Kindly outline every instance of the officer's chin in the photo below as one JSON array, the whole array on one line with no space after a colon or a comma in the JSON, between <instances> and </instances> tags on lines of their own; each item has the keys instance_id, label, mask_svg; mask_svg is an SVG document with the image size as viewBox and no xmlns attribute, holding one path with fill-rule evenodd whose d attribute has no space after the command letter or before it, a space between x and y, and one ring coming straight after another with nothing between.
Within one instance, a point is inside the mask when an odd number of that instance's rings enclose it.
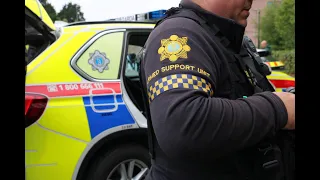
<instances>
[{"instance_id":1,"label":"officer's chin","mask_svg":"<svg viewBox=\"0 0 320 180\"><path fill-rule=\"evenodd\" d=\"M247 26L247 19L241 19L237 21L237 23L245 27Z\"/></svg>"}]
</instances>

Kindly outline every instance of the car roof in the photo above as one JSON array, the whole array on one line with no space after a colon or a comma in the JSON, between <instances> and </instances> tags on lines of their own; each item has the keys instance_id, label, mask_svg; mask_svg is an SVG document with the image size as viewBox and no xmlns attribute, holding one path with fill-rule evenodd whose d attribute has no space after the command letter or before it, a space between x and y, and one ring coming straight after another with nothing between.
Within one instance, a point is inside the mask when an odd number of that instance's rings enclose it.
<instances>
[{"instance_id":1,"label":"car roof","mask_svg":"<svg viewBox=\"0 0 320 180\"><path fill-rule=\"evenodd\" d=\"M77 31L81 29L102 30L112 29L125 28L125 29L129 28L148 29L153 29L155 25L155 23L154 22L136 21L120 21L108 20L106 21L86 21L80 22L70 23L62 27L64 33L65 32L73 32Z\"/></svg>"},{"instance_id":2,"label":"car roof","mask_svg":"<svg viewBox=\"0 0 320 180\"><path fill-rule=\"evenodd\" d=\"M66 27L70 26L83 25L90 25L107 24L120 24L118 23L125 24L148 24L153 25L157 24L155 22L143 21L117 21L111 20L108 20L104 21L81 21L67 24L67 25L64 26Z\"/></svg>"}]
</instances>

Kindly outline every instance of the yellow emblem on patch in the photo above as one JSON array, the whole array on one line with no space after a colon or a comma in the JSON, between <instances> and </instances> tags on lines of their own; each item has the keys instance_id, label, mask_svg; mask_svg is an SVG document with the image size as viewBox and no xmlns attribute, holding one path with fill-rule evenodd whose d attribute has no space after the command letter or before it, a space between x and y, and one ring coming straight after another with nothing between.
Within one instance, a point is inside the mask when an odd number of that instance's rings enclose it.
<instances>
[{"instance_id":1,"label":"yellow emblem on patch","mask_svg":"<svg viewBox=\"0 0 320 180\"><path fill-rule=\"evenodd\" d=\"M166 59L167 58L171 61L173 62L177 60L178 58L182 58L187 59L187 51L188 53L191 49L190 46L187 45L188 38L186 37L181 37L181 38L176 35L171 35L170 38L161 40L161 46L158 50L158 54L160 54L160 61L162 61Z\"/></svg>"}]
</instances>

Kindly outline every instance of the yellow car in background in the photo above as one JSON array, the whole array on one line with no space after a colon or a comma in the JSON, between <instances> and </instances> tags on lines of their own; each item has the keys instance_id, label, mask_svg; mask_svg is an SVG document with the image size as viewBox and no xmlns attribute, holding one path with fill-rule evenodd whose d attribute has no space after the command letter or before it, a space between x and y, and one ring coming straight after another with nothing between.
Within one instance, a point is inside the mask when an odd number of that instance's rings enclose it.
<instances>
[{"instance_id":1,"label":"yellow car in background","mask_svg":"<svg viewBox=\"0 0 320 180\"><path fill-rule=\"evenodd\" d=\"M53 24L38 1L34 0L26 0L26 43L29 47L26 78L25 103L25 148L26 180L74 180L139 179L150 166L150 161L148 149L147 126L140 87L139 70L140 62L138 56L155 24L151 22L122 22L118 21L80 22L66 25L55 31ZM291 83L291 79L284 74L274 73L267 77L281 90L287 86L286 81ZM30 30L31 24L35 26ZM31 46L35 51L30 51Z\"/></svg>"},{"instance_id":2,"label":"yellow car in background","mask_svg":"<svg viewBox=\"0 0 320 180\"><path fill-rule=\"evenodd\" d=\"M283 62L276 59L272 56L268 50L264 49L257 49L257 51L259 55L260 56L262 61L269 65L272 69L273 70L284 70L285 66L285 64Z\"/></svg>"},{"instance_id":3,"label":"yellow car in background","mask_svg":"<svg viewBox=\"0 0 320 180\"><path fill-rule=\"evenodd\" d=\"M269 80L274 86L277 92L282 92L286 90L287 88L291 87L295 87L295 78L283 72L279 71L272 71L271 75L267 76L267 77Z\"/></svg>"},{"instance_id":4,"label":"yellow car in background","mask_svg":"<svg viewBox=\"0 0 320 180\"><path fill-rule=\"evenodd\" d=\"M282 61L278 61L273 57L272 56L268 50L264 49L257 49L257 51L263 62L270 66L272 70L272 74L266 77L270 80L270 81L275 87L278 92L284 91L289 87L295 87L295 78L283 72L284 68L285 70L285 65Z\"/></svg>"}]
</instances>

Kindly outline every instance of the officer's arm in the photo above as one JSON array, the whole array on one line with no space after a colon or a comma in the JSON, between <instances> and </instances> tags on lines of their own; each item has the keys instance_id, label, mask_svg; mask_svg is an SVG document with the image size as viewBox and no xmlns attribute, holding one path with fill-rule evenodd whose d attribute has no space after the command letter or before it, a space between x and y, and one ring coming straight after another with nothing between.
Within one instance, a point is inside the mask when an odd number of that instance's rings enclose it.
<instances>
[{"instance_id":1,"label":"officer's arm","mask_svg":"<svg viewBox=\"0 0 320 180\"><path fill-rule=\"evenodd\" d=\"M150 101L150 107L151 115L156 137L161 148L167 155L172 157L209 156L218 156L226 154L254 144L266 137L272 135L286 124L287 114L283 103L277 96L271 93L263 93L255 95L246 99L230 100L211 96L219 87L218 83L220 75L224 69L220 69L220 62L206 37L195 30L182 28L174 28L158 33L148 41L144 65L145 73ZM180 54L173 53L181 49ZM178 41L181 43L174 43Z\"/></svg>"}]
</instances>

